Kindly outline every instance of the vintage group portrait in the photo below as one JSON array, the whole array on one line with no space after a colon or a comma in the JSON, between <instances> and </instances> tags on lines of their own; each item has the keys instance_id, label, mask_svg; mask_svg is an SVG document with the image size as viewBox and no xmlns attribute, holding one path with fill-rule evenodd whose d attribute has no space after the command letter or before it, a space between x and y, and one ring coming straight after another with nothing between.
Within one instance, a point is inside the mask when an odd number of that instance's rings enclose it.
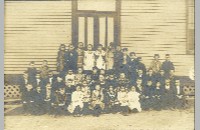
<instances>
[{"instance_id":1,"label":"vintage group portrait","mask_svg":"<svg viewBox=\"0 0 200 130\"><path fill-rule=\"evenodd\" d=\"M98 130L194 130L195 75L194 70L195 47L194 32L194 0L4 0L4 7L5 11L4 44L4 98L5 130Z\"/></svg>"}]
</instances>

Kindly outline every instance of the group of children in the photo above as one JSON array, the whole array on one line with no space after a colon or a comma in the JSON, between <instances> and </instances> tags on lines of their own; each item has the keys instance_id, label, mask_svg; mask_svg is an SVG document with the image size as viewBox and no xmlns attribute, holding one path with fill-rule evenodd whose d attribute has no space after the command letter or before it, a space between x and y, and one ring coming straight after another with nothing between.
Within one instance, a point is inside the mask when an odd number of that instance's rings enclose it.
<instances>
[{"instance_id":1,"label":"group of children","mask_svg":"<svg viewBox=\"0 0 200 130\"><path fill-rule=\"evenodd\" d=\"M114 47L112 42L107 50L103 50L102 44L98 46L96 51L93 51L92 45L88 45L86 50L83 49L83 43L79 43L77 49L76 49L71 45L66 49L65 45L61 44L57 59L57 69L58 73L54 74L48 67L48 63L45 59L39 71L35 66L34 68L34 62L30 62L30 66L24 74L22 83L20 89L22 93L22 101L25 112L32 114L51 114L60 115L73 114L74 116L78 116L92 114L97 117L102 113L114 113L121 112L124 116L131 112L140 112L143 110L157 110L178 108L183 108L185 103L182 88L180 85L180 81L174 74L175 69L173 64L170 60L170 55L166 53L166 59L162 64L159 60L159 55L155 54L150 66L147 70L145 65L141 61L141 57L136 57L136 53L132 52L128 54L128 49L126 48L121 49L121 46Z\"/></svg>"}]
</instances>

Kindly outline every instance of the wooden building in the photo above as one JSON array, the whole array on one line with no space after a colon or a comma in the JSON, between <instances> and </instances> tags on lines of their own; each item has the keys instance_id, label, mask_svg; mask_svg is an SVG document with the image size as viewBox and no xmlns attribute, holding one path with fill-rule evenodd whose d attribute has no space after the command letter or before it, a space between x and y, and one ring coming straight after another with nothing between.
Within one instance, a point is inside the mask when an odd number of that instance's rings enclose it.
<instances>
[{"instance_id":1,"label":"wooden building","mask_svg":"<svg viewBox=\"0 0 200 130\"><path fill-rule=\"evenodd\" d=\"M143 61L146 65L148 67L153 56L156 53L161 55L161 59L164 60L165 54L171 54L171 59L174 63L176 68L176 75L183 76L188 76L190 70L194 65L194 0L30 0L5 0L5 50L5 75L9 76L21 74L26 70L30 61L35 61L38 68L44 59L48 60L52 70L56 70L56 57L59 46L64 43L66 45L71 43L75 45L80 41L86 44L95 44L100 43L107 47L113 41L119 44L123 47L128 47L130 52L133 51L143 58Z\"/></svg>"}]
</instances>

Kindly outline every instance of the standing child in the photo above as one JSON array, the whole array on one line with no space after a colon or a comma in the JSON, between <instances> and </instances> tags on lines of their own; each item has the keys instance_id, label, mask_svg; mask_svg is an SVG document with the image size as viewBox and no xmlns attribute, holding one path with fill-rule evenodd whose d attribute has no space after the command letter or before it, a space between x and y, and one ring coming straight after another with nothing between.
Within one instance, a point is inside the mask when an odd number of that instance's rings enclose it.
<instances>
[{"instance_id":1,"label":"standing child","mask_svg":"<svg viewBox=\"0 0 200 130\"><path fill-rule=\"evenodd\" d=\"M136 53L134 52L132 52L128 55L130 55L130 60L128 64L129 66L129 73L131 85L134 85L136 83L137 73L137 67L138 61L136 55Z\"/></svg>"},{"instance_id":2,"label":"standing child","mask_svg":"<svg viewBox=\"0 0 200 130\"><path fill-rule=\"evenodd\" d=\"M84 73L87 74L91 74L92 72L92 70L95 65L95 52L93 50L93 46L90 44L88 44L87 49L87 51L84 51L84 55L83 60L84 64L83 65Z\"/></svg>"},{"instance_id":3,"label":"standing child","mask_svg":"<svg viewBox=\"0 0 200 130\"><path fill-rule=\"evenodd\" d=\"M150 65L150 69L152 69L155 74L159 73L159 72L161 68L161 64L162 64L159 60L160 57L159 54L154 54L154 58L151 63Z\"/></svg>"},{"instance_id":4,"label":"standing child","mask_svg":"<svg viewBox=\"0 0 200 130\"><path fill-rule=\"evenodd\" d=\"M47 60L43 60L42 66L40 68L40 76L42 84L47 84L48 80L49 71L50 71L48 64L48 61Z\"/></svg>"},{"instance_id":5,"label":"standing child","mask_svg":"<svg viewBox=\"0 0 200 130\"><path fill-rule=\"evenodd\" d=\"M74 86L75 84L75 80L76 76L73 71L74 70L69 70L65 77L65 82L68 82L68 80L72 80Z\"/></svg>"},{"instance_id":6,"label":"standing child","mask_svg":"<svg viewBox=\"0 0 200 130\"><path fill-rule=\"evenodd\" d=\"M40 86L39 85L36 89L36 91L34 95L34 102L35 100L34 105L34 111L35 109L34 114L37 115L41 115L45 113L44 98L44 94L43 96L42 90Z\"/></svg>"},{"instance_id":7,"label":"standing child","mask_svg":"<svg viewBox=\"0 0 200 130\"><path fill-rule=\"evenodd\" d=\"M82 68L78 68L78 71L76 75L75 73L75 84L81 84L82 82L85 78L85 74L83 74L83 69Z\"/></svg>"},{"instance_id":8,"label":"standing child","mask_svg":"<svg viewBox=\"0 0 200 130\"><path fill-rule=\"evenodd\" d=\"M54 91L52 89L51 85L48 83L45 88L46 88L44 92L43 91L44 99L44 103L45 101L44 105L45 107L44 106L45 110L45 113L52 114L53 114L52 107L53 103L55 102Z\"/></svg>"},{"instance_id":9,"label":"standing child","mask_svg":"<svg viewBox=\"0 0 200 130\"><path fill-rule=\"evenodd\" d=\"M64 44L61 44L59 48L59 50L57 56L57 71L59 72L63 72L64 70L65 61L64 58L65 52L65 48L66 48Z\"/></svg>"},{"instance_id":10,"label":"standing child","mask_svg":"<svg viewBox=\"0 0 200 130\"><path fill-rule=\"evenodd\" d=\"M83 84L81 89L83 93L83 104L84 102L83 113L84 115L88 115L90 112L89 108L89 104L91 100L91 91L87 83L87 81L83 81Z\"/></svg>"},{"instance_id":11,"label":"standing child","mask_svg":"<svg viewBox=\"0 0 200 130\"><path fill-rule=\"evenodd\" d=\"M104 69L104 71L106 67L105 62L106 61L105 58L106 54L104 50L103 51L103 46L100 44L99 43L97 50L95 52L95 66L99 69Z\"/></svg>"},{"instance_id":12,"label":"standing child","mask_svg":"<svg viewBox=\"0 0 200 130\"><path fill-rule=\"evenodd\" d=\"M105 93L105 108L107 113L112 113L110 112L114 113L117 112L115 107L116 107L117 94L116 93L113 88L113 86L109 86L109 88L108 92Z\"/></svg>"},{"instance_id":13,"label":"standing child","mask_svg":"<svg viewBox=\"0 0 200 130\"><path fill-rule=\"evenodd\" d=\"M162 63L161 69L163 69L165 73L166 77L169 77L170 73L171 70L175 70L175 68L173 62L170 61L170 55L168 54L165 55L166 60Z\"/></svg>"},{"instance_id":14,"label":"standing child","mask_svg":"<svg viewBox=\"0 0 200 130\"><path fill-rule=\"evenodd\" d=\"M106 69L108 72L108 73L113 70L114 64L114 55L115 49L113 45L113 43L111 44L110 45L107 50L106 55Z\"/></svg>"},{"instance_id":15,"label":"standing child","mask_svg":"<svg viewBox=\"0 0 200 130\"><path fill-rule=\"evenodd\" d=\"M77 63L77 67L83 67L84 51L83 48L83 44L84 43L80 42L79 41L77 50L78 56Z\"/></svg>"},{"instance_id":16,"label":"standing child","mask_svg":"<svg viewBox=\"0 0 200 130\"><path fill-rule=\"evenodd\" d=\"M31 84L35 89L37 85L36 84L37 81L36 80L37 70L35 66L35 62L33 61L31 61L28 68L27 67L28 80L29 84Z\"/></svg>"},{"instance_id":17,"label":"standing child","mask_svg":"<svg viewBox=\"0 0 200 130\"><path fill-rule=\"evenodd\" d=\"M140 98L139 99L140 94L137 92L136 91L136 90L134 86L132 86L131 91L128 92L128 106L132 112L134 109L137 109L138 112L141 112L142 111L140 101L139 102Z\"/></svg>"}]
</instances>

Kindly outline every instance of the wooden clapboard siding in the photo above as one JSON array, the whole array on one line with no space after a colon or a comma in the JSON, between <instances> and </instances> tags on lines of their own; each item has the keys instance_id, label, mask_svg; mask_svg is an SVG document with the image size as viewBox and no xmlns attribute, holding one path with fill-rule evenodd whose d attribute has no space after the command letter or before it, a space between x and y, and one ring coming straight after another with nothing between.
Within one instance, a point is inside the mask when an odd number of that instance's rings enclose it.
<instances>
[{"instance_id":1,"label":"wooden clapboard siding","mask_svg":"<svg viewBox=\"0 0 200 130\"><path fill-rule=\"evenodd\" d=\"M56 57L59 46L61 43L68 44L71 42L71 1L5 1L5 62L4 60L5 67L5 74L22 74L27 68L30 61L36 61L36 67L40 67L43 59L49 60L49 65L53 71L56 69Z\"/></svg>"},{"instance_id":2,"label":"wooden clapboard siding","mask_svg":"<svg viewBox=\"0 0 200 130\"><path fill-rule=\"evenodd\" d=\"M171 54L171 59L174 63L176 68L176 75L188 76L190 68L194 66L194 55L186 55L187 29L186 31L187 23L187 5L185 0L150 0L152 1L146 0L122 0L121 15L121 42L123 47L128 47L130 51L136 52L138 56L143 56L143 61L148 67L152 59L152 56L157 53L161 55L161 59L163 62L165 54Z\"/></svg>"}]
</instances>

